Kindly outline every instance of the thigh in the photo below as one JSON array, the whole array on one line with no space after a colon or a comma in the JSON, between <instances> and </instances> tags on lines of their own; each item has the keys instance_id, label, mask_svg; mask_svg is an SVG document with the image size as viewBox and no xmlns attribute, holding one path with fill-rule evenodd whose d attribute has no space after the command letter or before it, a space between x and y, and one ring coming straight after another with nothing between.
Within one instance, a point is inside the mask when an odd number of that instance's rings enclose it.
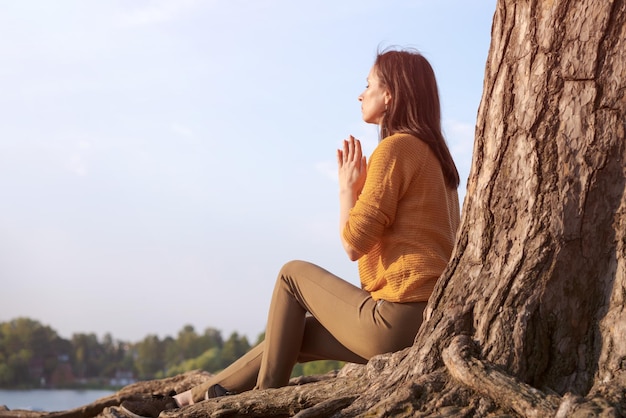
<instances>
[{"instance_id":1,"label":"thigh","mask_svg":"<svg viewBox=\"0 0 626 418\"><path fill-rule=\"evenodd\" d=\"M286 264L281 271L282 278L288 281L292 293L320 325L307 322L302 349L311 350L307 355L314 356L314 349L321 353L330 349L324 348L325 344L341 353L340 345L363 359L368 359L375 355L402 349L411 344L421 324L423 306L414 304L381 303L374 300L369 293L316 265L301 261L295 261Z\"/></svg>"},{"instance_id":2,"label":"thigh","mask_svg":"<svg viewBox=\"0 0 626 418\"><path fill-rule=\"evenodd\" d=\"M363 364L367 362L367 359L355 353L344 345L338 340L323 326L319 322L316 318L310 316L306 318L305 330L299 355L298 362L302 363L319 360L335 360Z\"/></svg>"}]
</instances>

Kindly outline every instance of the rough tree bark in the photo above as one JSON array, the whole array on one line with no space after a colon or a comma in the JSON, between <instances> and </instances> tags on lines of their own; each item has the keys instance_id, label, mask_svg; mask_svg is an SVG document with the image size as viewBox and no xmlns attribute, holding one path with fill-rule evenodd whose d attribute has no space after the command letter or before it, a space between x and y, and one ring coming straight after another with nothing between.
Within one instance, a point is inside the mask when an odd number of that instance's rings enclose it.
<instances>
[{"instance_id":1,"label":"rough tree bark","mask_svg":"<svg viewBox=\"0 0 626 418\"><path fill-rule=\"evenodd\" d=\"M372 359L367 366L351 368L318 382L267 391L255 391L201 403L166 416L374 416L550 416L626 416L626 58L626 0L498 0L492 28L492 41L486 66L484 90L478 114L473 160L457 243L453 256L429 303L429 315L411 348ZM77 410L65 416L123 416L110 399L88 413ZM14 412L4 411L6 416L19 416ZM155 385L143 387L149 393ZM128 390L117 395L118 402Z\"/></svg>"}]
</instances>

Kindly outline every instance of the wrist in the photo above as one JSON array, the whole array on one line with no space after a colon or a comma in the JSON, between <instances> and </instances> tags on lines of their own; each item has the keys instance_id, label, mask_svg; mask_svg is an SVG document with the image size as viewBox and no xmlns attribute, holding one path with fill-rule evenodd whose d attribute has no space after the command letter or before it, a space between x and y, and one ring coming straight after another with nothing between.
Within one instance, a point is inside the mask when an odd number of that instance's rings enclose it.
<instances>
[{"instance_id":1,"label":"wrist","mask_svg":"<svg viewBox=\"0 0 626 418\"><path fill-rule=\"evenodd\" d=\"M358 194L353 190L349 189L340 189L339 194L339 200L346 203L347 204L349 204L349 206L353 206L357 199Z\"/></svg>"}]
</instances>

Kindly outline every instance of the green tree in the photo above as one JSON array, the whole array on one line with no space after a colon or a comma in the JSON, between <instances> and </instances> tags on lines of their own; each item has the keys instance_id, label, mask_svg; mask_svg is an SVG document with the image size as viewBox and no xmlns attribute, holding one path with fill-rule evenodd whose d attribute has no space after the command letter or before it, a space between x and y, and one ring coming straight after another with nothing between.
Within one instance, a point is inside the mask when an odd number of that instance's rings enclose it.
<instances>
[{"instance_id":1,"label":"green tree","mask_svg":"<svg viewBox=\"0 0 626 418\"><path fill-rule=\"evenodd\" d=\"M205 329L204 334L200 335L196 333L194 327L190 325L187 325L179 332L177 342L181 354L184 359L188 359L195 358L201 355L210 348L216 347L221 349L223 345L223 340L220 331L213 328L209 328Z\"/></svg>"},{"instance_id":2,"label":"green tree","mask_svg":"<svg viewBox=\"0 0 626 418\"><path fill-rule=\"evenodd\" d=\"M203 335L199 337L199 348L201 351L203 353L212 348L217 348L221 350L223 347L224 342L220 331L214 328L206 328Z\"/></svg>"},{"instance_id":3,"label":"green tree","mask_svg":"<svg viewBox=\"0 0 626 418\"><path fill-rule=\"evenodd\" d=\"M154 335L149 335L140 342L136 344L135 348L137 355L135 362L135 367L138 373L139 379L152 379L158 374L163 372L165 368L164 357L164 347L158 336Z\"/></svg>"},{"instance_id":4,"label":"green tree","mask_svg":"<svg viewBox=\"0 0 626 418\"><path fill-rule=\"evenodd\" d=\"M222 368L221 351L218 347L213 347L198 357L186 360L175 366L168 368L167 372L162 377L173 376L194 370L202 370L215 373Z\"/></svg>"},{"instance_id":5,"label":"green tree","mask_svg":"<svg viewBox=\"0 0 626 418\"><path fill-rule=\"evenodd\" d=\"M222 367L226 367L232 363L243 355L250 350L251 347L246 337L240 337L237 332L233 332L228 339L224 344L222 350Z\"/></svg>"},{"instance_id":6,"label":"green tree","mask_svg":"<svg viewBox=\"0 0 626 418\"><path fill-rule=\"evenodd\" d=\"M0 352L0 387L7 387L13 382L14 378L13 370L9 366L7 360L4 355Z\"/></svg>"},{"instance_id":7,"label":"green tree","mask_svg":"<svg viewBox=\"0 0 626 418\"><path fill-rule=\"evenodd\" d=\"M49 327L29 318L19 318L0 324L0 383L3 387L32 386L38 386L42 380L49 377L57 364L57 358L63 346L56 332Z\"/></svg>"},{"instance_id":8,"label":"green tree","mask_svg":"<svg viewBox=\"0 0 626 418\"><path fill-rule=\"evenodd\" d=\"M29 386L37 382L32 378L29 366L33 358L33 354L32 350L26 348L22 348L15 352L8 355L7 365L13 378L12 385L16 385L20 387L25 386Z\"/></svg>"},{"instance_id":9,"label":"green tree","mask_svg":"<svg viewBox=\"0 0 626 418\"><path fill-rule=\"evenodd\" d=\"M171 368L175 366L185 359L181 355L177 341L170 336L168 336L162 340L164 356L164 362L166 370Z\"/></svg>"},{"instance_id":10,"label":"green tree","mask_svg":"<svg viewBox=\"0 0 626 418\"><path fill-rule=\"evenodd\" d=\"M97 336L93 333L87 334L79 333L73 335L71 341L73 348L72 365L76 375L85 378L100 376L105 364L106 357L102 346L99 342Z\"/></svg>"},{"instance_id":11,"label":"green tree","mask_svg":"<svg viewBox=\"0 0 626 418\"><path fill-rule=\"evenodd\" d=\"M291 377L307 376L320 375L325 374L331 371L341 369L345 364L345 362L330 360L320 360L304 363L299 363L295 365L291 373Z\"/></svg>"},{"instance_id":12,"label":"green tree","mask_svg":"<svg viewBox=\"0 0 626 418\"><path fill-rule=\"evenodd\" d=\"M109 377L114 377L116 372L122 370L133 370L133 364L132 357L129 353L128 344L122 341L115 340L111 334L106 333L101 343L103 355L100 370L100 376Z\"/></svg>"},{"instance_id":13,"label":"green tree","mask_svg":"<svg viewBox=\"0 0 626 418\"><path fill-rule=\"evenodd\" d=\"M182 330L178 334L177 343L181 359L190 359L195 357L201 354L201 352L198 352L198 335L192 325L185 325Z\"/></svg>"},{"instance_id":14,"label":"green tree","mask_svg":"<svg viewBox=\"0 0 626 418\"><path fill-rule=\"evenodd\" d=\"M319 375L327 373L334 370L339 370L344 366L345 362L338 361L332 360L321 360L305 363L303 365L302 371L303 371L302 375L308 376L313 375Z\"/></svg>"}]
</instances>

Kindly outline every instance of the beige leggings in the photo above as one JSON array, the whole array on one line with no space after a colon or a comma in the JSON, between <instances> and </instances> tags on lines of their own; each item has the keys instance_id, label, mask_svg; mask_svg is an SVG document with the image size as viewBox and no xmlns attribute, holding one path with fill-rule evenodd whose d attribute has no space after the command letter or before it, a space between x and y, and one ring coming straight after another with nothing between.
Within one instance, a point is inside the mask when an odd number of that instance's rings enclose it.
<instances>
[{"instance_id":1,"label":"beige leggings","mask_svg":"<svg viewBox=\"0 0 626 418\"><path fill-rule=\"evenodd\" d=\"M293 367L297 363L326 359L358 363L365 363L373 356L402 349L412 345L422 321L426 302L396 303L373 299L369 293L311 263L300 261L291 261L283 266L278 276L271 301L265 337L264 341L205 383L191 389L194 402L204 400L207 389L214 384L219 384L228 390L239 393L247 390L281 387L288 383Z\"/></svg>"}]
</instances>

